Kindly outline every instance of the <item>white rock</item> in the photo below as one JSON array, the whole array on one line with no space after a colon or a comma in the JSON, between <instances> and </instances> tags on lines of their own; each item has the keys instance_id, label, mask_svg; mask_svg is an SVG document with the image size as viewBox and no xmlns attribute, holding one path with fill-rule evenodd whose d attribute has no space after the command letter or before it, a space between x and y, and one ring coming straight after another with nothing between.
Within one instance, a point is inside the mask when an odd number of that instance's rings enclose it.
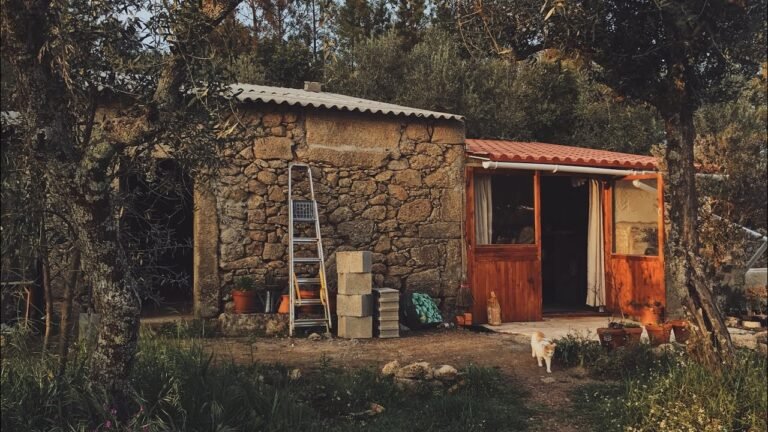
<instances>
[{"instance_id":1,"label":"white rock","mask_svg":"<svg viewBox=\"0 0 768 432\"><path fill-rule=\"evenodd\" d=\"M541 378L541 380L543 383L550 384L556 382L556 379L551 377L544 377L546 378Z\"/></svg>"},{"instance_id":2,"label":"white rock","mask_svg":"<svg viewBox=\"0 0 768 432\"><path fill-rule=\"evenodd\" d=\"M397 371L395 375L399 378L428 380L433 378L432 368L429 363L425 362L417 362L405 366L401 368Z\"/></svg>"},{"instance_id":3,"label":"white rock","mask_svg":"<svg viewBox=\"0 0 768 432\"><path fill-rule=\"evenodd\" d=\"M384 365L381 372L383 376L388 376L395 375L397 371L401 368L400 363L396 360L394 360Z\"/></svg>"},{"instance_id":4,"label":"white rock","mask_svg":"<svg viewBox=\"0 0 768 432\"><path fill-rule=\"evenodd\" d=\"M289 373L288 377L289 375L290 380L298 380L302 375L300 369L292 369Z\"/></svg>"},{"instance_id":5,"label":"white rock","mask_svg":"<svg viewBox=\"0 0 768 432\"><path fill-rule=\"evenodd\" d=\"M433 373L435 378L439 380L446 381L452 381L456 379L458 375L458 370L450 365L443 365L435 369Z\"/></svg>"},{"instance_id":6,"label":"white rock","mask_svg":"<svg viewBox=\"0 0 768 432\"><path fill-rule=\"evenodd\" d=\"M307 339L311 341L317 341L322 340L322 336L320 334L316 333L311 333L308 337Z\"/></svg>"}]
</instances>

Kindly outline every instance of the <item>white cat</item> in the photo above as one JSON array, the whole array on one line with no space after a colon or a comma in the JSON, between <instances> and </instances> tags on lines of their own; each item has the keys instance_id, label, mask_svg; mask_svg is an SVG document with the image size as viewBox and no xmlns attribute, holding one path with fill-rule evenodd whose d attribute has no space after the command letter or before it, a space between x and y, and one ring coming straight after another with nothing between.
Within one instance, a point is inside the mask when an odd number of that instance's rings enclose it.
<instances>
[{"instance_id":1,"label":"white cat","mask_svg":"<svg viewBox=\"0 0 768 432\"><path fill-rule=\"evenodd\" d=\"M542 359L546 362L547 373L551 373L551 361L555 352L556 344L545 338L544 333L537 331L531 335L531 341L532 357L536 358L539 367L542 367Z\"/></svg>"}]
</instances>

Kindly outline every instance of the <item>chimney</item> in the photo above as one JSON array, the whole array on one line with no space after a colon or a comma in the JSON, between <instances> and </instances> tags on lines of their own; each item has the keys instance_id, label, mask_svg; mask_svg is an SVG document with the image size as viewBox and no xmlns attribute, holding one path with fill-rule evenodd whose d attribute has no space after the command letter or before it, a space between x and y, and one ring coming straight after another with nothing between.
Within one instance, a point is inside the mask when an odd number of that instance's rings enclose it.
<instances>
[{"instance_id":1,"label":"chimney","mask_svg":"<svg viewBox=\"0 0 768 432\"><path fill-rule=\"evenodd\" d=\"M304 89L305 91L318 93L322 92L322 86L320 82L305 81L304 84Z\"/></svg>"}]
</instances>

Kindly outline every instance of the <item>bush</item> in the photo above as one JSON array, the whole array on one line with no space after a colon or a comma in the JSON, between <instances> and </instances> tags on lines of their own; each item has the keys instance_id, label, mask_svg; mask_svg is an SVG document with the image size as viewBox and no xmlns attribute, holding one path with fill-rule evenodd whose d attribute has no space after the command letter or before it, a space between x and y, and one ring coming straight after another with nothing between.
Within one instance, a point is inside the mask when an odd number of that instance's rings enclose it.
<instances>
[{"instance_id":1,"label":"bush","mask_svg":"<svg viewBox=\"0 0 768 432\"><path fill-rule=\"evenodd\" d=\"M596 378L613 380L646 375L654 370L667 370L670 364L676 361L674 352L666 352L661 355L654 353L652 348L646 344L633 345L622 347L609 351L602 348L599 342L590 340L586 336L570 334L565 337L555 340L557 346L555 354L555 361L567 367L580 366L587 368L592 376Z\"/></svg>"},{"instance_id":2,"label":"bush","mask_svg":"<svg viewBox=\"0 0 768 432\"><path fill-rule=\"evenodd\" d=\"M765 358L756 353L745 351L740 353L733 363L714 372L698 363L685 358L667 364L667 368L656 369L644 375L629 378L618 384L590 386L579 389L575 398L578 410L591 422L595 430L616 431L763 431L767 429L768 402Z\"/></svg>"},{"instance_id":3,"label":"bush","mask_svg":"<svg viewBox=\"0 0 768 432\"><path fill-rule=\"evenodd\" d=\"M169 339L150 332L143 332L131 378L129 412L134 413L128 421L118 422L115 410L104 402L108 400L104 390L87 383L87 352L73 352L66 375L57 379L54 374L57 364L55 357L34 352L22 345L3 350L1 379L2 391L2 431L37 431L119 430L124 431L296 431L350 431L433 430L448 431L525 429L528 413L522 402L522 394L518 386L510 385L493 369L470 367L463 375L464 385L449 394L435 394L429 389L414 393L400 391L390 378L382 377L373 369L352 370L336 368L323 361L297 378L283 365L237 364L231 359L218 358L206 351L198 339ZM385 406L385 412L374 417L352 415L369 409L371 402Z\"/></svg>"},{"instance_id":4,"label":"bush","mask_svg":"<svg viewBox=\"0 0 768 432\"><path fill-rule=\"evenodd\" d=\"M589 340L586 336L571 333L562 338L554 340L556 344L556 350L554 355L554 359L557 363L567 367L580 366L585 367L593 363L602 353L602 348L598 342Z\"/></svg>"}]
</instances>

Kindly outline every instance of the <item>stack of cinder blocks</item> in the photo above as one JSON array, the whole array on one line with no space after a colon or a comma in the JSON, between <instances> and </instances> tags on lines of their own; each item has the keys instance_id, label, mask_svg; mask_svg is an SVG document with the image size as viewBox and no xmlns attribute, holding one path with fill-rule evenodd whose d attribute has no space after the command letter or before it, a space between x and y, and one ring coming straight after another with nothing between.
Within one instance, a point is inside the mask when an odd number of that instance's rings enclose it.
<instances>
[{"instance_id":1,"label":"stack of cinder blocks","mask_svg":"<svg viewBox=\"0 0 768 432\"><path fill-rule=\"evenodd\" d=\"M337 312L338 318L338 336L342 338L373 338L373 319L372 315L373 303L372 294L371 253L367 251L360 252L336 252L336 260L338 279Z\"/></svg>"},{"instance_id":2,"label":"stack of cinder blocks","mask_svg":"<svg viewBox=\"0 0 768 432\"><path fill-rule=\"evenodd\" d=\"M375 334L380 338L392 338L399 337L399 291L391 288L376 288L374 291L375 302L374 313L374 326Z\"/></svg>"}]
</instances>

